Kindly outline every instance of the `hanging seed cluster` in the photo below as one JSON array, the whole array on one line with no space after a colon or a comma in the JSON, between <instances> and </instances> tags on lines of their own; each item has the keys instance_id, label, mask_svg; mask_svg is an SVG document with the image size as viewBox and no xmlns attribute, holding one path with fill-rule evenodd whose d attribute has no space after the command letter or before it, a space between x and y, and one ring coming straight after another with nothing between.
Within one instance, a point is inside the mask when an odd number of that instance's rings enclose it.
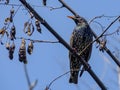
<instances>
[{"instance_id":1,"label":"hanging seed cluster","mask_svg":"<svg viewBox=\"0 0 120 90\"><path fill-rule=\"evenodd\" d=\"M15 42L16 38L17 40L16 35L16 31L17 31L15 26L14 23L14 17L15 11L13 6L10 10L10 13L8 17L6 18L5 19L4 23L4 27L0 29L0 39L1 45L5 45L5 47L8 52L8 56L10 60L13 60L14 56L15 48L16 47ZM22 37L21 43L18 50L18 59L19 61L25 63L23 64L27 64L28 60L27 62L27 52L30 56L33 52L33 50L34 46L33 43L35 43L31 40L29 40L27 47L26 44L26 40L23 38ZM33 33L35 29L36 26L36 32L37 30L40 34L41 32L40 22L37 20L35 20L34 24L33 21L32 21L34 17L33 16L31 12L30 16L31 16L29 20L28 21L24 23L24 33L28 35L29 36L31 36ZM2 41L5 36L7 37L7 40L4 44Z\"/></svg>"},{"instance_id":2,"label":"hanging seed cluster","mask_svg":"<svg viewBox=\"0 0 120 90\"><path fill-rule=\"evenodd\" d=\"M27 58L26 54L28 53L30 56L33 52L33 47L34 49L33 41L30 41L26 49L26 42L24 38L21 40L21 45L20 45L18 53L18 57L19 61L25 63L23 64L27 64ZM14 55L15 47L15 45L14 40L12 43L8 42L5 43L5 46L8 51L10 61L11 60L12 60ZM26 52L26 50L27 50L27 51Z\"/></svg>"},{"instance_id":3,"label":"hanging seed cluster","mask_svg":"<svg viewBox=\"0 0 120 90\"><path fill-rule=\"evenodd\" d=\"M9 12L9 16L5 18L4 23L4 28L3 26L0 30L0 41L1 45L5 45L6 50L8 50L8 56L10 60L13 60L14 56L15 48L16 50L15 40L19 38L16 37L17 29L16 31L16 27L14 23L14 17L16 13L13 6L12 7ZM35 30L40 33L42 33L41 26L42 21L41 23L39 20L35 19L33 14L30 11L29 13L30 17L24 24L23 32L28 36L32 36ZM33 53L34 45L33 46L34 41L33 40L29 40L28 44L26 47L26 40L27 40L29 39L26 39L22 38L21 43L18 50L18 57L19 61L25 63L23 64L27 64L27 54L31 55ZM0 2L4 2L5 4L9 4L10 0L0 0ZM43 5L46 6L47 4L47 2L46 4L47 0L42 0ZM3 37L5 37L6 35L7 39L5 43L3 43Z\"/></svg>"},{"instance_id":4,"label":"hanging seed cluster","mask_svg":"<svg viewBox=\"0 0 120 90\"><path fill-rule=\"evenodd\" d=\"M4 28L3 26L0 30L0 41L1 45L5 45L5 47L8 52L8 56L10 60L13 60L14 56L14 53L16 49L15 40L19 38L16 37L17 29L16 31L16 27L14 23L14 17L16 13L16 10L15 12L13 5L9 12L9 16L5 18L4 23ZM33 53L34 45L33 46L34 41L33 40L29 40L28 45L27 43L26 45L26 40L27 40L29 39L26 39L22 38L21 43L18 49L18 59L19 61L25 63L23 64L27 64L28 60L27 59L27 54L31 55ZM40 33L42 33L41 26L41 22L39 20L35 19L33 14L30 11L29 13L30 17L24 24L23 33L27 35L28 36L32 36L35 30ZM9 4L10 0L0 0L0 2L4 2L5 4ZM46 6L47 4L47 2L46 4L47 0L42 0L43 5ZM5 43L3 43L3 37L7 37L7 39Z\"/></svg>"},{"instance_id":5,"label":"hanging seed cluster","mask_svg":"<svg viewBox=\"0 0 120 90\"><path fill-rule=\"evenodd\" d=\"M33 34L34 30L34 25L33 25L31 21L31 23L27 22L25 22L24 25L24 29L23 29L25 34L28 34L26 35L31 36Z\"/></svg>"}]
</instances>

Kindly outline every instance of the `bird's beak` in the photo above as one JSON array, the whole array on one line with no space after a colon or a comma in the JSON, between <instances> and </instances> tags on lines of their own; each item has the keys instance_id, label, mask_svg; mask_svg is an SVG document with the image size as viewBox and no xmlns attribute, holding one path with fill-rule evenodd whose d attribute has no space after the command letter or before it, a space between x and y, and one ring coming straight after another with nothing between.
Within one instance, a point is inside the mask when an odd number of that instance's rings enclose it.
<instances>
[{"instance_id":1,"label":"bird's beak","mask_svg":"<svg viewBox=\"0 0 120 90\"><path fill-rule=\"evenodd\" d=\"M69 18L74 20L75 18L75 16L66 16Z\"/></svg>"}]
</instances>

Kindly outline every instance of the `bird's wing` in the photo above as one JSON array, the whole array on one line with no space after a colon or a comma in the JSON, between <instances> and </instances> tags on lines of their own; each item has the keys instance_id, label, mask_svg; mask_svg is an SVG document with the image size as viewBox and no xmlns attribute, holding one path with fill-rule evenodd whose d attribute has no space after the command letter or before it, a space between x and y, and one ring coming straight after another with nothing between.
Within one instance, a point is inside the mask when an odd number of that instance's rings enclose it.
<instances>
[{"instance_id":1,"label":"bird's wing","mask_svg":"<svg viewBox=\"0 0 120 90\"><path fill-rule=\"evenodd\" d=\"M85 50L84 54L85 52L84 56L86 61L88 61L90 58L92 50L92 44Z\"/></svg>"}]
</instances>

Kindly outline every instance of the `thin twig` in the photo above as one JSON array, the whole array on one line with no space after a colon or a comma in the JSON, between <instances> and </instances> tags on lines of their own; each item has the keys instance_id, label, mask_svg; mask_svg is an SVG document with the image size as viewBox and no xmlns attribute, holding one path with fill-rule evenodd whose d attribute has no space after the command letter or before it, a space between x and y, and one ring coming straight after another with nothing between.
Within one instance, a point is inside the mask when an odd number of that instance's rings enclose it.
<instances>
[{"instance_id":1,"label":"thin twig","mask_svg":"<svg viewBox=\"0 0 120 90\"><path fill-rule=\"evenodd\" d=\"M120 27L117 27L119 28L115 31L111 33L105 34L102 36L108 36L112 35L116 33L119 34L120 30Z\"/></svg>"},{"instance_id":2,"label":"thin twig","mask_svg":"<svg viewBox=\"0 0 120 90\"><path fill-rule=\"evenodd\" d=\"M119 16L112 16L100 15L101 16L97 16L90 20L89 23L90 25L91 23L92 22L96 19L102 18L106 17L104 18L114 18Z\"/></svg>"},{"instance_id":3,"label":"thin twig","mask_svg":"<svg viewBox=\"0 0 120 90\"><path fill-rule=\"evenodd\" d=\"M30 79L28 73L26 64L24 64L24 70L27 81L29 88L31 84Z\"/></svg>"},{"instance_id":4,"label":"thin twig","mask_svg":"<svg viewBox=\"0 0 120 90\"><path fill-rule=\"evenodd\" d=\"M10 4L0 3L0 5L12 6L21 6L21 4L12 4L8 3Z\"/></svg>"},{"instance_id":5,"label":"thin twig","mask_svg":"<svg viewBox=\"0 0 120 90\"><path fill-rule=\"evenodd\" d=\"M102 31L104 30L104 26L102 26L102 24L96 21L92 21L92 22L97 24L101 27Z\"/></svg>"},{"instance_id":6,"label":"thin twig","mask_svg":"<svg viewBox=\"0 0 120 90\"><path fill-rule=\"evenodd\" d=\"M64 6L59 6L61 7L50 7L51 12L53 10L64 8L62 7Z\"/></svg>"},{"instance_id":7,"label":"thin twig","mask_svg":"<svg viewBox=\"0 0 120 90\"><path fill-rule=\"evenodd\" d=\"M47 87L49 90L51 86L54 82L62 77L67 74L71 72L72 71L82 71L78 69L73 69L75 70L68 71L57 77L50 82L50 83Z\"/></svg>"},{"instance_id":8,"label":"thin twig","mask_svg":"<svg viewBox=\"0 0 120 90\"><path fill-rule=\"evenodd\" d=\"M60 3L70 11L72 11L70 12L74 14L72 15L78 16L78 14L73 10L71 10L73 9L69 7L63 0L59 0Z\"/></svg>"},{"instance_id":9,"label":"thin twig","mask_svg":"<svg viewBox=\"0 0 120 90\"><path fill-rule=\"evenodd\" d=\"M24 38L25 40L32 41L34 43L59 43L59 41L55 41L43 40L35 40L28 38ZM23 39L23 37L16 37L16 39Z\"/></svg>"},{"instance_id":10,"label":"thin twig","mask_svg":"<svg viewBox=\"0 0 120 90\"><path fill-rule=\"evenodd\" d=\"M24 67L25 77L26 77L29 89L29 90L33 90L33 89L37 84L38 80L34 80L36 81L32 83L31 84L30 79L27 69L27 65L25 64L24 63Z\"/></svg>"},{"instance_id":11,"label":"thin twig","mask_svg":"<svg viewBox=\"0 0 120 90\"><path fill-rule=\"evenodd\" d=\"M100 15L102 16L97 16L93 18L93 19L89 21L89 24L91 24L91 22L92 22L96 19L101 18L105 15Z\"/></svg>"},{"instance_id":12,"label":"thin twig","mask_svg":"<svg viewBox=\"0 0 120 90\"><path fill-rule=\"evenodd\" d=\"M18 11L22 5L20 5L15 12L13 16L13 18L14 18ZM4 28L7 30L8 29L11 23L10 21L7 25L8 26Z\"/></svg>"},{"instance_id":13,"label":"thin twig","mask_svg":"<svg viewBox=\"0 0 120 90\"><path fill-rule=\"evenodd\" d=\"M111 22L108 26L97 39L98 39L103 36L112 25L120 18L120 17L119 15L116 19Z\"/></svg>"},{"instance_id":14,"label":"thin twig","mask_svg":"<svg viewBox=\"0 0 120 90\"><path fill-rule=\"evenodd\" d=\"M47 87L49 90L51 86L56 80L57 80L63 76L69 73L71 71L68 71L63 74L57 77L53 80L52 80L48 86Z\"/></svg>"}]
</instances>

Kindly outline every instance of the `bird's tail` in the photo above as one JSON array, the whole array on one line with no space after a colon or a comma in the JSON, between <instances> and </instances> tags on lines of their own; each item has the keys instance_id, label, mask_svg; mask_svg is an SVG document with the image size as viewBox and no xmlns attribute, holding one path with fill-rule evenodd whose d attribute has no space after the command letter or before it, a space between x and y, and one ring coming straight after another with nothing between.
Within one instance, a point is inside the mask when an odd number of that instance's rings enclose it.
<instances>
[{"instance_id":1,"label":"bird's tail","mask_svg":"<svg viewBox=\"0 0 120 90\"><path fill-rule=\"evenodd\" d=\"M77 84L78 82L78 71L74 71L73 73L72 71L69 81L69 83L72 83Z\"/></svg>"}]
</instances>

